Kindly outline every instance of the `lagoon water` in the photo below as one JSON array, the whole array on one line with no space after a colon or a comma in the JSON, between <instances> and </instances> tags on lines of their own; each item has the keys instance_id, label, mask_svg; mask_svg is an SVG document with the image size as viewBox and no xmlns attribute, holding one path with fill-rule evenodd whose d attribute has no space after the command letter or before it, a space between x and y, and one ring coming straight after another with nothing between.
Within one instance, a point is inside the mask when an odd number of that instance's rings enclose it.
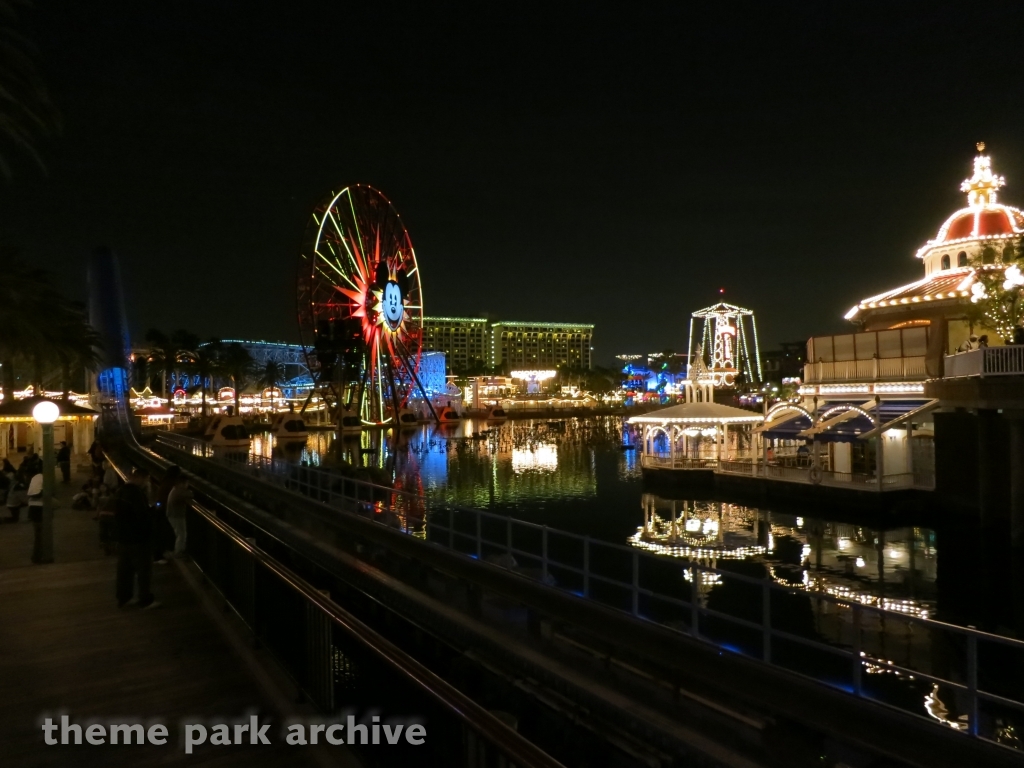
<instances>
[{"instance_id":1,"label":"lagoon water","mask_svg":"<svg viewBox=\"0 0 1024 768\"><path fill-rule=\"evenodd\" d=\"M619 544L632 544L669 555L673 546L686 546L716 553L703 564L730 568L761 576L769 568L788 583L805 584L873 604L899 605L901 612L931 616L937 608L936 581L938 556L936 531L928 528L904 527L887 530L831 519L825 510L808 510L800 516L705 499L699 500L660 495L643 487L633 429L618 416L557 420L516 420L499 423L468 419L457 425L422 425L392 438L389 432L375 431L339 438L331 431L312 432L306 444L286 452L271 445L267 436L254 436L252 452L327 466L340 460L385 468L395 479L396 486L456 505L480 509ZM672 540L671 517L677 518L677 529Z\"/></svg>"},{"instance_id":2,"label":"lagoon water","mask_svg":"<svg viewBox=\"0 0 1024 768\"><path fill-rule=\"evenodd\" d=\"M780 510L758 509L715 498L694 499L645 487L640 471L636 435L621 416L512 421L501 423L467 420L457 425L423 425L392 437L390 431L372 430L340 438L330 431L313 432L304 444L286 449L273 446L268 436L254 436L250 450L255 454L326 467L342 461L384 469L397 489L416 492L435 502L478 509L615 544L645 550L670 566L673 580L681 583L687 561L774 583L884 609L884 613L865 614L857 642L864 651L865 691L878 698L959 729L964 706L954 692L887 668L885 661L943 675L952 674L949 658L963 655L945 639L906 620L921 616L967 625L980 597L997 595L976 579L977 558L959 532L926 527L881 527L866 520L835 518L825 509ZM854 630L850 609L808 598L773 607L772 615L796 633L839 647L851 647ZM706 573L699 583L699 600L705 608L739 616L756 607L759 596L738 580ZM1020 747L1011 727L1001 742ZM828 659L813 670L816 677L832 668ZM790 655L799 662L807 655L795 646ZM953 542L948 553L940 553L940 542Z\"/></svg>"}]
</instances>

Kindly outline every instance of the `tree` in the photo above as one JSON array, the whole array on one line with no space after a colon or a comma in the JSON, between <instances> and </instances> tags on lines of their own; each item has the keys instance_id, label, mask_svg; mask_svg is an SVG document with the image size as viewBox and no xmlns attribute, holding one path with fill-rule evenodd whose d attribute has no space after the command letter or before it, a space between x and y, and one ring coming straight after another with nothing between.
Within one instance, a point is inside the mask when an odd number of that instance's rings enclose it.
<instances>
[{"instance_id":1,"label":"tree","mask_svg":"<svg viewBox=\"0 0 1024 768\"><path fill-rule=\"evenodd\" d=\"M18 148L28 153L42 169L46 169L35 145L39 137L60 131L60 118L34 61L34 51L26 39L16 31L17 16L16 7L29 4L23 0L0 0L0 134ZM5 154L0 151L0 170L6 178L11 179L11 170Z\"/></svg>"},{"instance_id":2,"label":"tree","mask_svg":"<svg viewBox=\"0 0 1024 768\"><path fill-rule=\"evenodd\" d=\"M191 357L190 368L199 378L202 402L201 407L201 413L204 418L207 414L206 402L207 398L207 387L211 385L215 374L219 372L221 362L220 357L223 350L222 343L217 339L210 339L207 343L196 345L195 350Z\"/></svg>"},{"instance_id":3,"label":"tree","mask_svg":"<svg viewBox=\"0 0 1024 768\"><path fill-rule=\"evenodd\" d=\"M150 328L145 335L145 340L150 344L149 361L152 365L162 372L161 389L162 396L167 400L167 383L177 361L178 353L178 348L170 336L155 328Z\"/></svg>"},{"instance_id":4,"label":"tree","mask_svg":"<svg viewBox=\"0 0 1024 768\"><path fill-rule=\"evenodd\" d=\"M275 412L274 392L283 377L283 372L279 363L273 360L268 360L265 366L262 370L256 383L258 386L271 388L271 412Z\"/></svg>"},{"instance_id":5,"label":"tree","mask_svg":"<svg viewBox=\"0 0 1024 768\"><path fill-rule=\"evenodd\" d=\"M231 378L235 394L235 414L240 414L240 392L249 382L253 376L254 361L249 351L236 341L224 346L220 359L221 371Z\"/></svg>"},{"instance_id":6,"label":"tree","mask_svg":"<svg viewBox=\"0 0 1024 768\"><path fill-rule=\"evenodd\" d=\"M31 383L41 389L46 365L60 365L61 383L66 398L71 386L71 374L73 366L83 369L92 368L98 361L99 337L86 320L83 308L67 299L55 290L46 271L29 265L15 249L0 249L0 321L0 364L3 374L3 389L9 396L16 388L18 363L28 363Z\"/></svg>"},{"instance_id":7,"label":"tree","mask_svg":"<svg viewBox=\"0 0 1024 768\"><path fill-rule=\"evenodd\" d=\"M1024 280L1021 270L1024 263L1020 257L1016 258L1011 257L1002 269L983 269L976 265L975 277L976 281L972 288L971 302L967 309L967 317L970 322L993 329L1001 338L1007 340L1012 339L1015 327L1024 324L1024 295L1022 291ZM1012 251L1017 254L1024 254L1024 240Z\"/></svg>"},{"instance_id":8,"label":"tree","mask_svg":"<svg viewBox=\"0 0 1024 768\"><path fill-rule=\"evenodd\" d=\"M44 270L31 266L21 258L19 252L10 248L2 248L0 252L0 272L3 276L0 286L0 327L3 331L0 335L0 364L3 368L3 389L8 397L16 388L16 363L19 357L27 359L44 344L45 339L41 329L41 323L48 309L58 301L58 295L50 282L49 276Z\"/></svg>"},{"instance_id":9,"label":"tree","mask_svg":"<svg viewBox=\"0 0 1024 768\"><path fill-rule=\"evenodd\" d=\"M67 304L56 307L46 331L51 332L52 350L60 366L61 376L62 399L67 401L74 376L84 377L85 372L96 368L100 361L100 352L103 346L101 337L88 323L85 318L85 310L80 304Z\"/></svg>"}]
</instances>

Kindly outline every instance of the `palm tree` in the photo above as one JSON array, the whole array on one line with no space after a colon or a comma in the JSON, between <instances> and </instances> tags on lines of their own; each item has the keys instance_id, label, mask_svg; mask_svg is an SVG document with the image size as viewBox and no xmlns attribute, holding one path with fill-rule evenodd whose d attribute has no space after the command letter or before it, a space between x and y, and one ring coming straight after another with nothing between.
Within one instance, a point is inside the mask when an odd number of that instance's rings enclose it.
<instances>
[{"instance_id":1,"label":"palm tree","mask_svg":"<svg viewBox=\"0 0 1024 768\"><path fill-rule=\"evenodd\" d=\"M47 89L33 59L34 51L26 39L15 30L17 19L16 6L27 4L18 0L0 0L0 133L16 146L30 155L40 167L45 168L35 146L37 138L58 131L60 127L59 115L51 100ZM10 180L11 170L5 156L0 152L0 173Z\"/></svg>"},{"instance_id":2,"label":"palm tree","mask_svg":"<svg viewBox=\"0 0 1024 768\"><path fill-rule=\"evenodd\" d=\"M207 387L212 385L213 377L220 369L220 356L223 348L221 342L217 339L211 339L203 344L197 344L191 358L191 370L199 376L202 399L201 412L204 418L206 414Z\"/></svg>"},{"instance_id":3,"label":"palm tree","mask_svg":"<svg viewBox=\"0 0 1024 768\"><path fill-rule=\"evenodd\" d=\"M0 337L0 364L3 368L3 390L9 397L16 387L16 362L19 357L31 358L34 352L41 349L45 342L41 327L49 309L58 301L58 295L51 284L49 276L44 270L31 266L21 258L17 250L3 247L0 251L0 274L4 275L0 283L0 328L4 329Z\"/></svg>"},{"instance_id":4,"label":"palm tree","mask_svg":"<svg viewBox=\"0 0 1024 768\"><path fill-rule=\"evenodd\" d=\"M167 384L174 367L178 361L178 348L170 336L155 328L151 328L146 332L145 339L149 344L151 348L148 356L149 362L162 372L161 383L161 392L163 397L167 399Z\"/></svg>"},{"instance_id":5,"label":"palm tree","mask_svg":"<svg viewBox=\"0 0 1024 768\"><path fill-rule=\"evenodd\" d=\"M240 395L242 388L248 384L253 374L253 359L249 351L237 342L232 342L224 347L220 357L221 370L231 378L235 394L235 414L240 416Z\"/></svg>"},{"instance_id":6,"label":"palm tree","mask_svg":"<svg viewBox=\"0 0 1024 768\"><path fill-rule=\"evenodd\" d=\"M283 371L279 363L273 360L268 360L261 372L259 378L256 382L258 386L271 388L271 412L275 413L274 393L283 377Z\"/></svg>"},{"instance_id":7,"label":"palm tree","mask_svg":"<svg viewBox=\"0 0 1024 768\"><path fill-rule=\"evenodd\" d=\"M0 352L4 394L12 394L16 387L16 367L20 360L29 363L31 383L39 389L42 385L44 372L48 364L59 364L65 399L71 386L71 372L73 364L82 369L93 368L98 361L99 336L86 321L84 308L69 301L55 290L46 271L29 265L12 249L0 249L0 273L5 277L0 283Z\"/></svg>"},{"instance_id":8,"label":"palm tree","mask_svg":"<svg viewBox=\"0 0 1024 768\"><path fill-rule=\"evenodd\" d=\"M102 337L86 322L84 306L74 304L69 304L59 308L52 317L52 322L47 329L51 334L54 354L60 366L61 376L62 398L67 401L72 384L72 370L81 377L85 371L96 369L100 362L100 356L102 349Z\"/></svg>"}]
</instances>

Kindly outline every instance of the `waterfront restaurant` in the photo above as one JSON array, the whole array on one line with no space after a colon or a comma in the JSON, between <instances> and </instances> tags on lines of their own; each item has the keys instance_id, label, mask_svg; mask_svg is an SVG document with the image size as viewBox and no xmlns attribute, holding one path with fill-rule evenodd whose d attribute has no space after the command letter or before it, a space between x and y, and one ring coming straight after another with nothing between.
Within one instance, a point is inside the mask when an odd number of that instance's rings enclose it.
<instances>
[{"instance_id":1,"label":"waterfront restaurant","mask_svg":"<svg viewBox=\"0 0 1024 768\"><path fill-rule=\"evenodd\" d=\"M679 404L630 418L629 423L642 426L641 467L655 469L713 469L722 462L741 460L750 462L759 454L754 446L754 426L763 422L763 415L751 411L706 401Z\"/></svg>"}]
</instances>

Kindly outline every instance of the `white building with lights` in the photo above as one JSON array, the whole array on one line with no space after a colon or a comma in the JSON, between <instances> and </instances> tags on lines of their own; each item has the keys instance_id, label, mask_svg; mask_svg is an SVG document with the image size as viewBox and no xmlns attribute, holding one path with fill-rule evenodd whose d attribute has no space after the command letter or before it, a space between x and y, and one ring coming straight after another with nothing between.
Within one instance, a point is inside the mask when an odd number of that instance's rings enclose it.
<instances>
[{"instance_id":1,"label":"white building with lights","mask_svg":"<svg viewBox=\"0 0 1024 768\"><path fill-rule=\"evenodd\" d=\"M809 339L800 402L778 404L768 412L763 433L779 455L806 441L812 441L821 454L808 460L833 473L890 478L892 486L930 486L934 481L934 413L940 401L925 394L925 381L945 376L946 360L973 334L986 335L990 347L1002 346L1003 335L978 323L978 313L971 313L972 298L982 287L978 275L1004 270L1015 260L1024 229L1024 212L997 202L997 192L1004 184L1003 178L993 173L990 158L980 153L973 162L973 175L961 184L968 205L947 217L934 236L917 250L924 274L919 280L861 300L845 316L858 327L858 331Z\"/></svg>"}]
</instances>

